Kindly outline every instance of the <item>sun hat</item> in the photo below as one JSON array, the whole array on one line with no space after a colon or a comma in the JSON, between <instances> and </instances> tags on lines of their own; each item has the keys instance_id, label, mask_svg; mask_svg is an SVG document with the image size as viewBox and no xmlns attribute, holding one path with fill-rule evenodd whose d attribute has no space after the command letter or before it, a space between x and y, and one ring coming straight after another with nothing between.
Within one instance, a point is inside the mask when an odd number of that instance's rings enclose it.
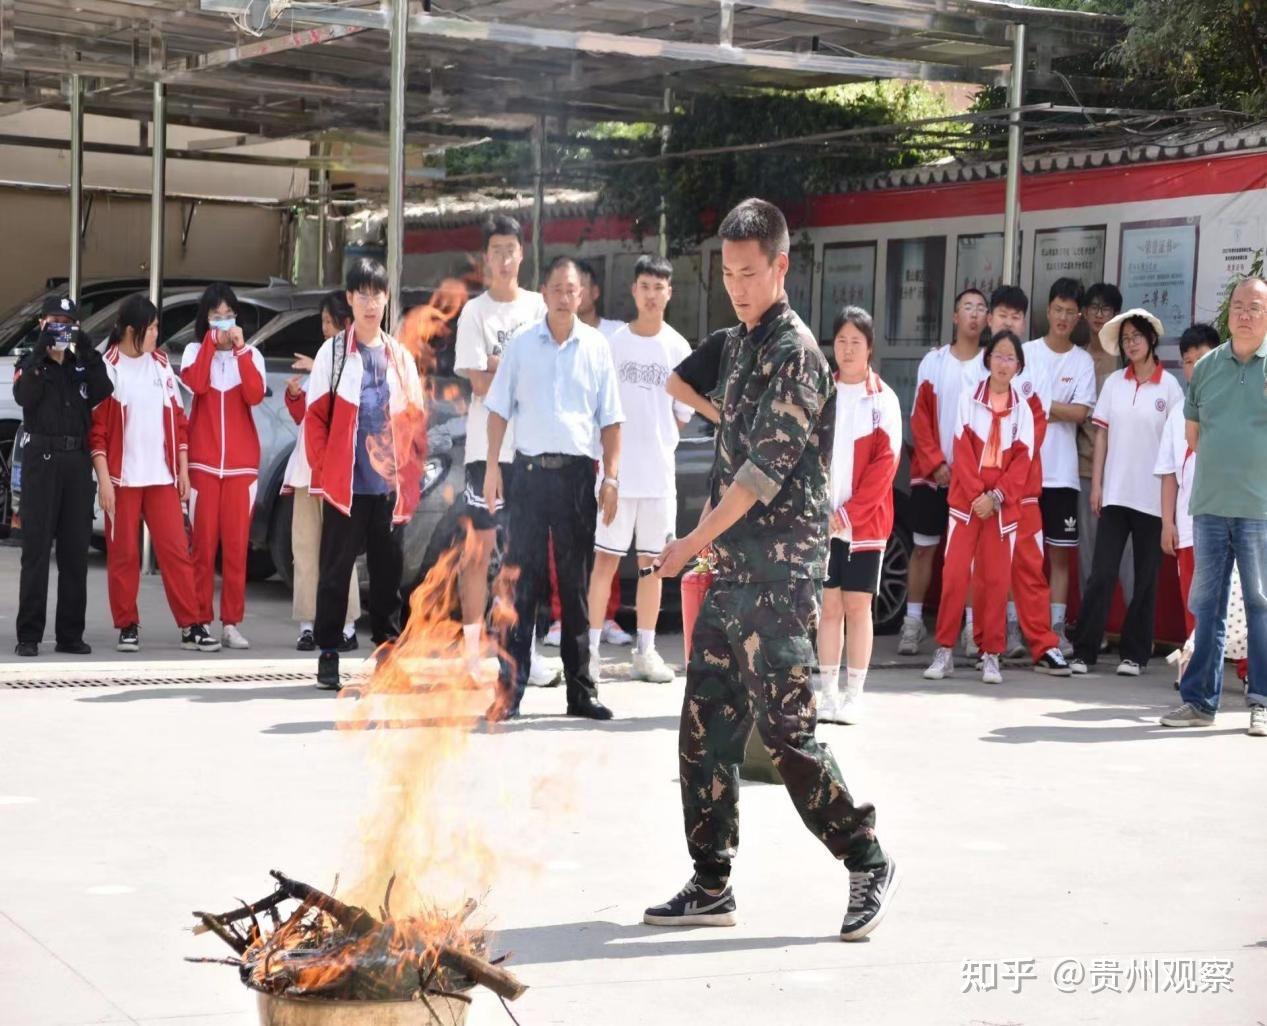
<instances>
[{"instance_id":1,"label":"sun hat","mask_svg":"<svg viewBox=\"0 0 1267 1026\"><path fill-rule=\"evenodd\" d=\"M1143 318L1149 322L1155 330L1159 341L1165 334L1161 320L1150 312L1141 308L1133 308L1117 315L1107 322L1098 334L1101 347L1108 353L1116 356L1120 351L1120 334L1122 325L1128 320L1135 317Z\"/></svg>"}]
</instances>

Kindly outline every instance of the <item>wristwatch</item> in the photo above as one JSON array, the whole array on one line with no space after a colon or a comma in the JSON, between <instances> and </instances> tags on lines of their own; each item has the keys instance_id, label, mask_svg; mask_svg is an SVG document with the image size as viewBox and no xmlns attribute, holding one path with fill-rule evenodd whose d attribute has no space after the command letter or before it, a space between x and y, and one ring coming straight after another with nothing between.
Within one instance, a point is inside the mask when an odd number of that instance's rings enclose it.
<instances>
[{"instance_id":1,"label":"wristwatch","mask_svg":"<svg viewBox=\"0 0 1267 1026\"><path fill-rule=\"evenodd\" d=\"M600 487L610 485L618 490L619 488L619 479L615 477L605 476L602 481Z\"/></svg>"}]
</instances>

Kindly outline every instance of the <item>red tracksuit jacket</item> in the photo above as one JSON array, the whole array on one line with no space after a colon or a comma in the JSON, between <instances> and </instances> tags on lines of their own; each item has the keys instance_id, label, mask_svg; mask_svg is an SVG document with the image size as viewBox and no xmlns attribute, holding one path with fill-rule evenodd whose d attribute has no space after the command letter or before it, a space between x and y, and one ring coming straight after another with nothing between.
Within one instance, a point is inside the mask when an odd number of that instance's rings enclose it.
<instances>
[{"instance_id":1,"label":"red tracksuit jacket","mask_svg":"<svg viewBox=\"0 0 1267 1026\"><path fill-rule=\"evenodd\" d=\"M910 466L911 484L933 485L932 474L943 462L953 466L955 426L961 396L988 375L980 355L964 364L955 357L949 345L943 345L923 356L917 374L917 386L911 414L913 449Z\"/></svg>"},{"instance_id":2,"label":"red tracksuit jacket","mask_svg":"<svg viewBox=\"0 0 1267 1026\"><path fill-rule=\"evenodd\" d=\"M122 480L124 433L127 429L127 409L122 401L128 397L120 394L117 367L120 357L118 346L113 344L105 353L103 358L114 392L94 408L89 436L92 456L105 455L112 484L126 486L127 482ZM157 350L150 354L160 368L160 375L167 401L167 415L165 419L164 446L167 464L174 482L177 478L177 453L188 448L188 426L180 394L180 387L165 353Z\"/></svg>"},{"instance_id":3,"label":"red tracksuit jacket","mask_svg":"<svg viewBox=\"0 0 1267 1026\"><path fill-rule=\"evenodd\" d=\"M895 392L872 370L867 377L864 399L847 409L838 392L836 424L833 446L831 493L833 505L849 528L851 552L884 551L893 526L894 514L892 487L896 475L902 436L902 420L899 402Z\"/></svg>"},{"instance_id":4,"label":"red tracksuit jacket","mask_svg":"<svg viewBox=\"0 0 1267 1026\"><path fill-rule=\"evenodd\" d=\"M346 332L344 365L336 383L333 379L334 349L344 334L324 342L315 359L308 386L308 402L302 437L311 470L310 494L323 496L325 501L347 516L351 509L353 474L363 367L353 327ZM418 503L426 441L425 411L421 383L414 358L402 345L385 333L381 334L387 348L390 429L395 474L393 524L407 523Z\"/></svg>"},{"instance_id":5,"label":"red tracksuit jacket","mask_svg":"<svg viewBox=\"0 0 1267 1026\"><path fill-rule=\"evenodd\" d=\"M1006 534L1015 531L1019 517L1020 505L1025 495L1035 446L1033 414L1030 405L1022 400L1015 387L1010 389L1007 410L1000 419L1001 470L982 470L981 464L994 415L988 399L989 379L984 379L971 391L961 395L949 498L950 515L965 523L970 519L972 502L986 490L994 492L1001 501L998 513L1000 532ZM996 479L988 489L983 478L985 474Z\"/></svg>"},{"instance_id":6,"label":"red tracksuit jacket","mask_svg":"<svg viewBox=\"0 0 1267 1026\"><path fill-rule=\"evenodd\" d=\"M246 345L236 352L218 353L215 347L213 334L209 331L201 343L192 343L185 350L182 358L181 379L194 395L189 424L189 468L220 477L259 475L260 443L251 408L263 400L266 390L264 360L256 348Z\"/></svg>"}]
</instances>

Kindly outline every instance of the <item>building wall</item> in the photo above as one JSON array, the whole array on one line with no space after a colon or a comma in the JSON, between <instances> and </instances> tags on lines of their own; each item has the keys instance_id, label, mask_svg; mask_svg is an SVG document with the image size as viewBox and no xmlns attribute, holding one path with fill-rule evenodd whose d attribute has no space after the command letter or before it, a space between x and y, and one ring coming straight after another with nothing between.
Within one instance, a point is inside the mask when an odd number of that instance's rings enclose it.
<instances>
[{"instance_id":1,"label":"building wall","mask_svg":"<svg viewBox=\"0 0 1267 1026\"><path fill-rule=\"evenodd\" d=\"M166 204L164 272L169 275L196 275L259 278L283 274L281 246L282 212L261 206L204 201L196 206L186 244L181 243L182 224L189 214L190 203L173 200ZM68 199L65 193L0 187L0 224L4 225L7 244L0 248L0 310L11 308L42 289L47 278L68 274L69 248ZM83 245L83 274L84 278L149 274L149 200L96 193L93 198Z\"/></svg>"}]
</instances>

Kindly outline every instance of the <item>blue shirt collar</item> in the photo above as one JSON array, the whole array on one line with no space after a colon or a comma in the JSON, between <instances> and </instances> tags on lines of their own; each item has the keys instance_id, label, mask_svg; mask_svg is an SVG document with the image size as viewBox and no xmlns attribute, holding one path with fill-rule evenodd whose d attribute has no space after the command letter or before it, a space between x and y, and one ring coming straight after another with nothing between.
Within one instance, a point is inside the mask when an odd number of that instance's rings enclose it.
<instances>
[{"instance_id":1,"label":"blue shirt collar","mask_svg":"<svg viewBox=\"0 0 1267 1026\"><path fill-rule=\"evenodd\" d=\"M550 344L560 348L564 348L573 342L579 341L578 336L577 325L581 323L579 317L574 315L570 332L568 337L561 343L557 342L552 334L548 321L545 317L540 323L540 337Z\"/></svg>"}]
</instances>

